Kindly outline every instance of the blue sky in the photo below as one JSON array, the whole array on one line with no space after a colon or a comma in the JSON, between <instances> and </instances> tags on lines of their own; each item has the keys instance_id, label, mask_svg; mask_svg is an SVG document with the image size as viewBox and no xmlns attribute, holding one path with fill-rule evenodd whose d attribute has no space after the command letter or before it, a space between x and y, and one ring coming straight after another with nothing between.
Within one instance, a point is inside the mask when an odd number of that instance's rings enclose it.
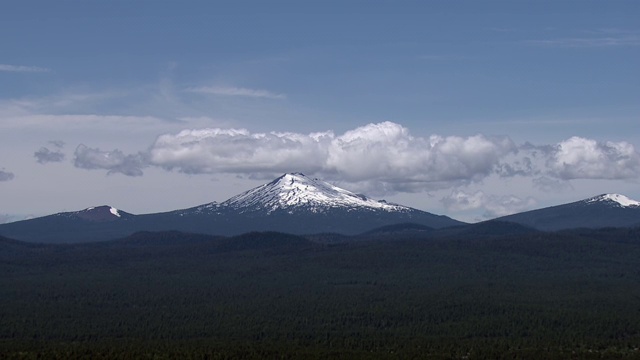
<instances>
[{"instance_id":1,"label":"blue sky","mask_svg":"<svg viewBox=\"0 0 640 360\"><path fill-rule=\"evenodd\" d=\"M215 200L220 201L287 171L301 171L353 190L470 222L615 191L640 200L640 126L640 24L640 4L636 1L322 1L5 1L0 18L0 221L107 204L135 213L153 212L193 206Z\"/></svg>"}]
</instances>

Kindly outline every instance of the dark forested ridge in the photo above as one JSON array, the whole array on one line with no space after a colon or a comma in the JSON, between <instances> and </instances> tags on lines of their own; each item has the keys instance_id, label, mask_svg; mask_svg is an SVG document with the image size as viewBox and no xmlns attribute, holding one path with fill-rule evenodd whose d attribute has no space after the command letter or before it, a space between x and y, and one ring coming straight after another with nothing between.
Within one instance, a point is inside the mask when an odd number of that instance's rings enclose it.
<instances>
[{"instance_id":1,"label":"dark forested ridge","mask_svg":"<svg viewBox=\"0 0 640 360\"><path fill-rule=\"evenodd\" d=\"M476 231L452 231L435 236L432 230L414 226L390 228L353 238L332 234L305 237L276 233L251 233L236 237L219 237L175 232L141 233L116 241L66 245L40 245L0 239L0 358L346 358L595 358L639 358L640 341L640 229L575 230L557 233L545 233L499 223L496 234L479 225Z\"/></svg>"}]
</instances>

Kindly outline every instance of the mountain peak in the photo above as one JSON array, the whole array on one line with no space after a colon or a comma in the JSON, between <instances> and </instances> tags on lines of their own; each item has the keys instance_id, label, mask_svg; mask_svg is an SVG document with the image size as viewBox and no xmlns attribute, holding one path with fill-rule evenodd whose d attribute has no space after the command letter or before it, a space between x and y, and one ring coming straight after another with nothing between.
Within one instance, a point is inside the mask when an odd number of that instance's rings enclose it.
<instances>
[{"instance_id":1,"label":"mountain peak","mask_svg":"<svg viewBox=\"0 0 640 360\"><path fill-rule=\"evenodd\" d=\"M238 209L265 210L270 213L279 210L284 210L290 212L300 209L317 213L333 208L356 208L372 210L395 211L410 211L410 208L399 205L371 199L363 195L357 194L317 179L309 177L301 173L286 173L269 183L255 188L231 198L219 205Z\"/></svg>"},{"instance_id":2,"label":"mountain peak","mask_svg":"<svg viewBox=\"0 0 640 360\"><path fill-rule=\"evenodd\" d=\"M640 206L640 202L635 200L630 199L624 195L618 194L604 194L585 200L586 203L596 203L603 202L615 205L621 207L636 207Z\"/></svg>"},{"instance_id":3,"label":"mountain peak","mask_svg":"<svg viewBox=\"0 0 640 360\"><path fill-rule=\"evenodd\" d=\"M98 222L111 221L119 219L123 217L123 215L128 218L129 214L109 205L101 205L103 206L90 207L83 210L72 212L66 212L57 214L58 216L62 216L74 218L78 218L89 221Z\"/></svg>"}]
</instances>

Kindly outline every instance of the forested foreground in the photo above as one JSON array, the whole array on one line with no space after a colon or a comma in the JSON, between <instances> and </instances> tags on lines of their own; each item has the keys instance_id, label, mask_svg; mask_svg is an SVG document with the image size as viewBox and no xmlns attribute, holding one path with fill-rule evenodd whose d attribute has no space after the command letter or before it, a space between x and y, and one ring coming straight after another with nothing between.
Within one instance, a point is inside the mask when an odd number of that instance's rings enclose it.
<instances>
[{"instance_id":1,"label":"forested foreground","mask_svg":"<svg viewBox=\"0 0 640 360\"><path fill-rule=\"evenodd\" d=\"M437 239L403 239L398 235L367 241L325 244L278 233L252 234L230 239L173 233L141 234L119 241L79 245L34 245L0 239L0 358L18 359L131 358L167 359L292 358L416 358L561 359L640 358L640 238L638 230L607 230L551 234Z\"/></svg>"}]
</instances>

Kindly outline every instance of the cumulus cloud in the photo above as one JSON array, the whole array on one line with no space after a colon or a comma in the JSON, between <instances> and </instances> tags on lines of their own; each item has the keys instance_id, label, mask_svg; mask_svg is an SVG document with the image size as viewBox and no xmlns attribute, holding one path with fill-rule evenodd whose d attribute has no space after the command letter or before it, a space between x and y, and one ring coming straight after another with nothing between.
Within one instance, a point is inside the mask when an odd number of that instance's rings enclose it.
<instances>
[{"instance_id":1,"label":"cumulus cloud","mask_svg":"<svg viewBox=\"0 0 640 360\"><path fill-rule=\"evenodd\" d=\"M120 150L103 151L96 148L89 148L81 143L76 149L74 153L74 166L85 169L103 169L108 171L108 174L120 173L129 176L139 176L143 175L142 169L145 165L144 156L141 154L134 154L126 155Z\"/></svg>"},{"instance_id":2,"label":"cumulus cloud","mask_svg":"<svg viewBox=\"0 0 640 360\"><path fill-rule=\"evenodd\" d=\"M51 70L49 69L40 67L30 66L16 65L0 64L0 71L9 72L29 72L33 73L44 72L48 72Z\"/></svg>"},{"instance_id":3,"label":"cumulus cloud","mask_svg":"<svg viewBox=\"0 0 640 360\"><path fill-rule=\"evenodd\" d=\"M149 150L149 160L151 164L188 173L214 173L218 172L235 173L256 173L265 172L274 173L290 171L297 168L301 171L306 171L311 173L320 171L326 155L327 144L333 137L333 133L321 133L305 135L293 133L251 133L244 129L203 129L199 130L184 130L177 134L168 134L160 136Z\"/></svg>"},{"instance_id":4,"label":"cumulus cloud","mask_svg":"<svg viewBox=\"0 0 640 360\"><path fill-rule=\"evenodd\" d=\"M1 170L0 171L0 182L13 180L15 176L13 173L6 171L3 169Z\"/></svg>"},{"instance_id":5,"label":"cumulus cloud","mask_svg":"<svg viewBox=\"0 0 640 360\"><path fill-rule=\"evenodd\" d=\"M571 137L570 139L560 142L548 158L547 165L549 173L554 177L565 180L576 179L628 179L637 178L640 174L640 155L630 143L624 142L599 142L595 140L578 137Z\"/></svg>"},{"instance_id":6,"label":"cumulus cloud","mask_svg":"<svg viewBox=\"0 0 640 360\"><path fill-rule=\"evenodd\" d=\"M484 218L493 218L508 215L530 209L535 206L536 202L532 197L522 198L512 195L505 195L501 196L495 195L490 195L480 191L469 193L458 190L452 192L449 196L442 198L441 201L448 210L455 211L460 211L481 209L485 209Z\"/></svg>"},{"instance_id":7,"label":"cumulus cloud","mask_svg":"<svg viewBox=\"0 0 640 360\"><path fill-rule=\"evenodd\" d=\"M348 131L339 136L329 132L307 134L289 133L252 133L244 129L216 129L186 130L176 134L166 134L159 137L149 150L149 160L151 164L188 173L279 173L289 171L300 171L337 178L351 182L376 181L392 184L391 188L416 191L444 182L478 180L490 174L502 156L517 149L509 138L489 138L482 135L467 137L449 137L433 136L429 138L413 137L406 128L391 122L377 124L371 124Z\"/></svg>"},{"instance_id":8,"label":"cumulus cloud","mask_svg":"<svg viewBox=\"0 0 640 360\"><path fill-rule=\"evenodd\" d=\"M287 95L275 93L264 90L251 89L247 88L231 87L218 87L214 86L212 87L194 87L185 89L186 92L196 93L217 95L228 96L233 96L250 97L257 98L280 99L285 99Z\"/></svg>"}]
</instances>

